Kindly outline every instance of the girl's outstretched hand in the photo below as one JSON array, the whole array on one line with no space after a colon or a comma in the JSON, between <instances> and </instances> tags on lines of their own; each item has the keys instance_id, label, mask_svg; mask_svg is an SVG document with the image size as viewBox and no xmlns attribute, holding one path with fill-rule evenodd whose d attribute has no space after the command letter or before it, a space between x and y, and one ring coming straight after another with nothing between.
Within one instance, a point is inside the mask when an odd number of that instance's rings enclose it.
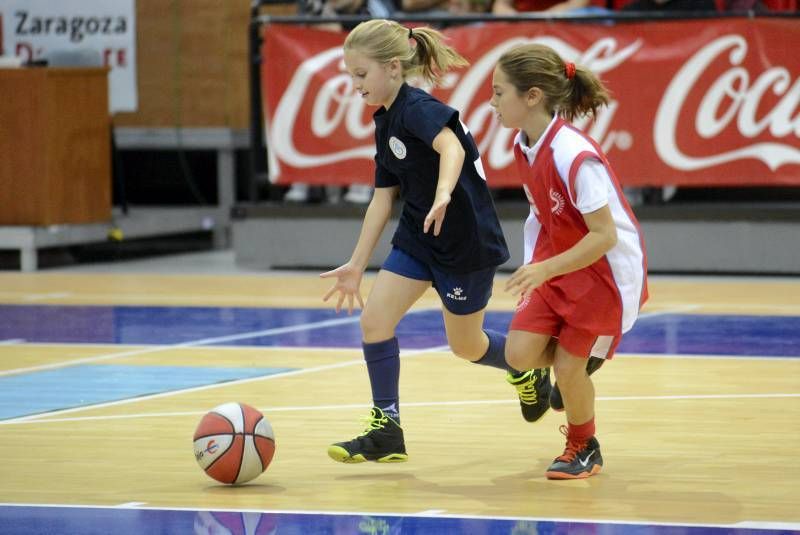
<instances>
[{"instance_id":1,"label":"girl's outstretched hand","mask_svg":"<svg viewBox=\"0 0 800 535\"><path fill-rule=\"evenodd\" d=\"M540 263L524 264L516 270L508 280L505 285L505 290L510 293L524 297L548 280L548 276L543 266Z\"/></svg>"},{"instance_id":2,"label":"girl's outstretched hand","mask_svg":"<svg viewBox=\"0 0 800 535\"><path fill-rule=\"evenodd\" d=\"M445 216L447 207L451 199L451 195L448 193L437 193L432 206L424 221L423 232L427 233L433 224L433 236L439 236Z\"/></svg>"},{"instance_id":3,"label":"girl's outstretched hand","mask_svg":"<svg viewBox=\"0 0 800 535\"><path fill-rule=\"evenodd\" d=\"M339 292L338 300L335 309L337 314L341 311L344 300L347 299L348 303L347 305L348 315L352 314L354 307L354 298L363 310L364 305L360 292L360 281L364 272L348 263L330 271L320 274L320 278L338 278L335 284L325 295L322 300L327 302L330 297L337 292Z\"/></svg>"}]
</instances>

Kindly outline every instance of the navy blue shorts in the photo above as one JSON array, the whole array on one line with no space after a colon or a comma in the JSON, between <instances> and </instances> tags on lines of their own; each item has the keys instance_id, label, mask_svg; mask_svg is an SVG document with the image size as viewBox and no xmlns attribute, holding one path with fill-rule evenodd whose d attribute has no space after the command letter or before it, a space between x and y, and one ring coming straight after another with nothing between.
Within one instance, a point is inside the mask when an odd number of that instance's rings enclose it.
<instances>
[{"instance_id":1,"label":"navy blue shorts","mask_svg":"<svg viewBox=\"0 0 800 535\"><path fill-rule=\"evenodd\" d=\"M394 246L381 268L393 273L416 280L430 281L438 293L446 309L455 315L466 315L476 312L485 308L492 294L493 279L497 269L493 267L468 273L460 274L447 273L433 266L428 265Z\"/></svg>"}]
</instances>

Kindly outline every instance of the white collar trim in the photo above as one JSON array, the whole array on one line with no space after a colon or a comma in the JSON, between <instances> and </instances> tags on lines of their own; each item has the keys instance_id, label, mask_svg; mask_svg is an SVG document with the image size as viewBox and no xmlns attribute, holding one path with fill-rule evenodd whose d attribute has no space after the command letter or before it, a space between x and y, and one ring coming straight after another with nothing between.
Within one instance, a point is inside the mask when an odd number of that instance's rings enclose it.
<instances>
[{"instance_id":1,"label":"white collar trim","mask_svg":"<svg viewBox=\"0 0 800 535\"><path fill-rule=\"evenodd\" d=\"M514 143L519 145L521 150L525 154L530 166L532 164L541 148L543 141L547 136L551 128L558 118L557 114L553 118L537 141L533 147L530 147L526 144L528 140L526 135L523 130L520 130L515 137Z\"/></svg>"}]
</instances>

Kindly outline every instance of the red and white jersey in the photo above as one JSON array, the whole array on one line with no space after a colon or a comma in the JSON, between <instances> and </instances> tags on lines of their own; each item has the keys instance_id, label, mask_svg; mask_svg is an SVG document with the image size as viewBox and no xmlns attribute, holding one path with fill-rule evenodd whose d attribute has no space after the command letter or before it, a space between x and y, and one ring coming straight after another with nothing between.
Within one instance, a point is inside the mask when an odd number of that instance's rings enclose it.
<instances>
[{"instance_id":1,"label":"red and white jersey","mask_svg":"<svg viewBox=\"0 0 800 535\"><path fill-rule=\"evenodd\" d=\"M569 317L587 331L599 333L624 333L632 327L647 296L647 270L645 246L639 225L603 152L594 141L560 117L555 117L533 148L526 146L524 133L517 133L514 149L516 162L526 195L531 205L531 212L525 224L525 262L542 261L570 249L589 232L582 214L591 213L608 204L617 230L617 244L591 266L551 279L538 290L552 308L564 317Z\"/></svg>"}]
</instances>

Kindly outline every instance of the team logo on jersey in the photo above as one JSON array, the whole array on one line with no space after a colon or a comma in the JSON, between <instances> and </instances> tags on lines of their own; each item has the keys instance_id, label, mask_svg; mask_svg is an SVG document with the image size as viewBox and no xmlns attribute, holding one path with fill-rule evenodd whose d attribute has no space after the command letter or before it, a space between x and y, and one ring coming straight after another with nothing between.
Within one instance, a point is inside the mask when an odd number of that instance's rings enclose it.
<instances>
[{"instance_id":1,"label":"team logo on jersey","mask_svg":"<svg viewBox=\"0 0 800 535\"><path fill-rule=\"evenodd\" d=\"M461 295L463 294L463 289L459 287L454 287L451 294L449 291L446 295L450 299L458 301L465 301L469 298L465 295Z\"/></svg>"},{"instance_id":2,"label":"team logo on jersey","mask_svg":"<svg viewBox=\"0 0 800 535\"><path fill-rule=\"evenodd\" d=\"M533 292L531 292L533 291L529 292L520 299L516 307L516 311L520 311L526 308L530 302Z\"/></svg>"},{"instance_id":3,"label":"team logo on jersey","mask_svg":"<svg viewBox=\"0 0 800 535\"><path fill-rule=\"evenodd\" d=\"M389 146L394 155L399 159L403 159L407 156L407 151L406 147L403 142L393 135L389 140Z\"/></svg>"},{"instance_id":4,"label":"team logo on jersey","mask_svg":"<svg viewBox=\"0 0 800 535\"><path fill-rule=\"evenodd\" d=\"M549 196L552 202L551 211L553 213L556 215L560 215L563 211L565 204L564 197L560 193L556 191L551 188L549 192Z\"/></svg>"}]
</instances>

